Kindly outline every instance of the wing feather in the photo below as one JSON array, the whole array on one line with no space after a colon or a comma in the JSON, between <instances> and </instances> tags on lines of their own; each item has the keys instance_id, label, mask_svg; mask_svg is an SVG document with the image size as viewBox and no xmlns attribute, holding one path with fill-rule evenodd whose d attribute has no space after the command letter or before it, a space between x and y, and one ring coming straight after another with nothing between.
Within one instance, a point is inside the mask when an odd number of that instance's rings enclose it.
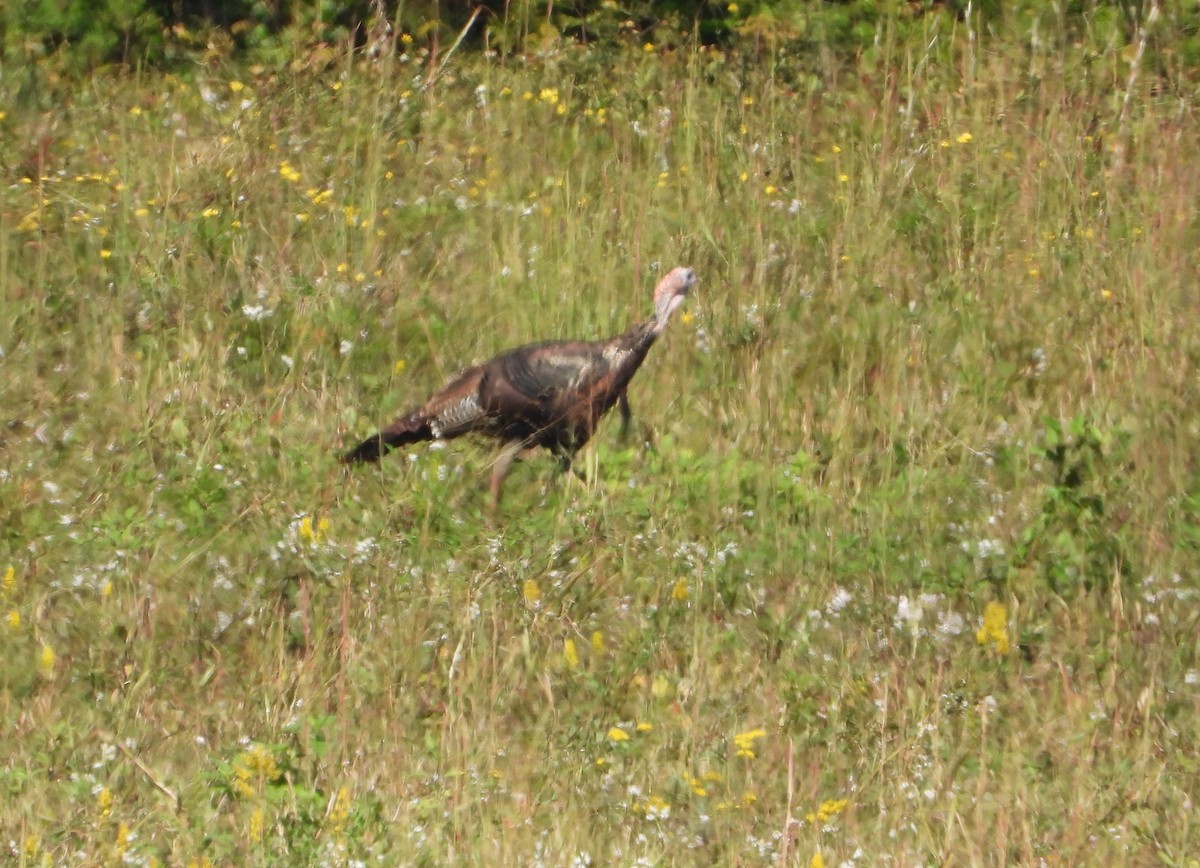
<instances>
[{"instance_id":1,"label":"wing feather","mask_svg":"<svg viewBox=\"0 0 1200 868\"><path fill-rule=\"evenodd\" d=\"M610 366L597 345L582 343L558 343L540 345L509 353L497 360L500 371L513 388L528 397L542 401L551 401L565 393L586 390L608 372Z\"/></svg>"}]
</instances>

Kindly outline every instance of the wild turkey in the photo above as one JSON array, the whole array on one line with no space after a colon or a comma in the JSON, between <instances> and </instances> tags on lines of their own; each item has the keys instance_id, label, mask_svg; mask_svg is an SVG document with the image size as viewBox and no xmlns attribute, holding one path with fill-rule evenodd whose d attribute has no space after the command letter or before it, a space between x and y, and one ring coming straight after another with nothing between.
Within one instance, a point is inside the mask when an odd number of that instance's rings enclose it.
<instances>
[{"instance_id":1,"label":"wild turkey","mask_svg":"<svg viewBox=\"0 0 1200 868\"><path fill-rule=\"evenodd\" d=\"M626 426L630 415L626 392L629 382L642 363L648 351L697 280L692 269L678 266L661 279L653 292L654 317L607 341L591 342L568 341L531 344L502 353L486 363L466 370L420 407L410 411L342 456L345 463L377 462L389 449L416 442L449 439L474 431L500 440L504 446L494 465L491 481L492 506L499 504L502 481L521 451L539 446L551 450L568 469L576 452L589 441L601 417L617 403Z\"/></svg>"}]
</instances>

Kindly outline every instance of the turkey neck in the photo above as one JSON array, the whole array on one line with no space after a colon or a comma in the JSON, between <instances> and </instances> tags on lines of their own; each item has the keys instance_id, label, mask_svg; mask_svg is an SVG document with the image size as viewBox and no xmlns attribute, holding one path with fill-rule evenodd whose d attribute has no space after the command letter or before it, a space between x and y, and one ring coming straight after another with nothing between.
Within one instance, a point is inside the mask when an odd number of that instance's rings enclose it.
<instances>
[{"instance_id":1,"label":"turkey neck","mask_svg":"<svg viewBox=\"0 0 1200 868\"><path fill-rule=\"evenodd\" d=\"M609 376L601 397L602 412L610 408L618 395L626 388L644 360L650 348L659 336L654 318L633 326L624 333L607 342L603 351L603 356L609 367Z\"/></svg>"}]
</instances>

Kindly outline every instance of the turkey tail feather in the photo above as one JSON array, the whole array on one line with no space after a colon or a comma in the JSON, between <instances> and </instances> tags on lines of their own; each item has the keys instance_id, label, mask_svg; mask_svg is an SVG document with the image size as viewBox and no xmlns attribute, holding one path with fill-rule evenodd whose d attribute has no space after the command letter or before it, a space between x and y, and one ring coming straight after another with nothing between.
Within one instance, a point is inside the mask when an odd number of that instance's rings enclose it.
<instances>
[{"instance_id":1,"label":"turkey tail feather","mask_svg":"<svg viewBox=\"0 0 1200 868\"><path fill-rule=\"evenodd\" d=\"M428 420L423 413L419 412L401 418L391 425L363 441L343 455L341 460L346 464L375 462L392 449L409 444L434 439Z\"/></svg>"}]
</instances>

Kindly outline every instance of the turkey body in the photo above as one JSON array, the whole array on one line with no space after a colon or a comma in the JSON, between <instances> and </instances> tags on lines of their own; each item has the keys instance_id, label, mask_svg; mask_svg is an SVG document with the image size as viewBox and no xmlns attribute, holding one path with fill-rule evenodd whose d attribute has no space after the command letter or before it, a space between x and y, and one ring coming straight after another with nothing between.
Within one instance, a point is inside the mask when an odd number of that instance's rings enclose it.
<instances>
[{"instance_id":1,"label":"turkey body","mask_svg":"<svg viewBox=\"0 0 1200 868\"><path fill-rule=\"evenodd\" d=\"M377 461L390 449L422 441L451 439L471 432L500 440L505 446L493 468L491 490L493 506L498 503L504 476L519 453L540 446L556 454L568 468L575 453L589 441L602 417L617 403L627 423L629 415L626 389L668 320L696 279L691 269L677 268L662 279L655 291L655 316L608 340L595 342L562 341L533 344L506 351L485 363L466 370L419 407L408 412L346 453L342 461L353 463Z\"/></svg>"}]
</instances>

